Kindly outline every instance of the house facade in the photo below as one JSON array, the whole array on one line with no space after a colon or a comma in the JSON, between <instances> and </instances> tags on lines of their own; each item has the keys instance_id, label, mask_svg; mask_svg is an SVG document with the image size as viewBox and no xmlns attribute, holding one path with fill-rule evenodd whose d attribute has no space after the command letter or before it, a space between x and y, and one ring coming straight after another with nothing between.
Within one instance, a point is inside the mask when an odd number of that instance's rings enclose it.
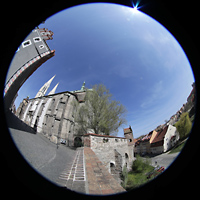
<instances>
[{"instance_id":1,"label":"house facade","mask_svg":"<svg viewBox=\"0 0 200 200\"><path fill-rule=\"evenodd\" d=\"M152 141L151 144L151 153L154 154L159 154L165 152L169 150L178 142L179 138L179 134L176 128L177 127L175 127L171 125L167 125L161 130L160 130Z\"/></svg>"},{"instance_id":2,"label":"house facade","mask_svg":"<svg viewBox=\"0 0 200 200\"><path fill-rule=\"evenodd\" d=\"M165 152L169 150L177 143L180 138L179 134L176 128L177 127L175 127L171 125L169 125L167 129L167 131L164 137L163 151Z\"/></svg>"},{"instance_id":3,"label":"house facade","mask_svg":"<svg viewBox=\"0 0 200 200\"><path fill-rule=\"evenodd\" d=\"M171 149L178 141L180 137L176 127L173 126L169 124L170 125L166 125L163 127L158 132L156 131L155 130L146 135L142 138L138 139L135 144L135 153L142 155L151 154L159 154L167 151Z\"/></svg>"}]
</instances>

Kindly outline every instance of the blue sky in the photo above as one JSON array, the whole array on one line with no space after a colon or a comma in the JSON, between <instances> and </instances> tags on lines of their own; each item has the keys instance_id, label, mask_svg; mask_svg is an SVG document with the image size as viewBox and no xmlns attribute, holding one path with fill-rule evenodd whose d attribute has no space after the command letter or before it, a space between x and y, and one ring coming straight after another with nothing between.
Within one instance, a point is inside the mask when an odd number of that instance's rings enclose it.
<instances>
[{"instance_id":1,"label":"blue sky","mask_svg":"<svg viewBox=\"0 0 200 200\"><path fill-rule=\"evenodd\" d=\"M127 127L131 124L134 134L135 139L142 134L146 134L161 124L178 110L186 100L189 94L192 89L191 85L194 81L194 79L189 62L185 54L180 45L172 35L159 23L147 15L139 11L135 11L131 8L115 4L99 3L94 4L87 4L70 8L54 15L46 20L45 24L42 24L38 27L44 27L54 32L53 40L47 42L51 49L56 49L55 56L42 65L25 83L18 92L18 97L16 100L17 107L24 97L29 96L33 98L44 83L56 74L47 93L59 82L59 85L56 92L76 90L81 88L83 81L86 81L86 87L90 88L92 85L102 83L108 88L113 95L114 99L121 102L127 108L127 124L119 129L118 136L123 136L123 128Z\"/></svg>"}]
</instances>

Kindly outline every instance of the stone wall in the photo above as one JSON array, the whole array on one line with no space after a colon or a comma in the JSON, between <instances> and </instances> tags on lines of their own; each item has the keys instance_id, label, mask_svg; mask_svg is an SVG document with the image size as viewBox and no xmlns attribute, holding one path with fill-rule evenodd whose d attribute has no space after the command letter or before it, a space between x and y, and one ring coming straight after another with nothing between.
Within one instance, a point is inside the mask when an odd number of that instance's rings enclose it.
<instances>
[{"instance_id":1,"label":"stone wall","mask_svg":"<svg viewBox=\"0 0 200 200\"><path fill-rule=\"evenodd\" d=\"M133 149L132 147L132 153L130 150L129 142L126 138L111 136L103 135L99 135L90 133L83 136L84 144L84 146L90 147L95 153L99 159L104 165L109 172L118 180L120 180L120 175L124 166L126 166L128 170L130 170L134 159L133 154L134 156Z\"/></svg>"}]
</instances>

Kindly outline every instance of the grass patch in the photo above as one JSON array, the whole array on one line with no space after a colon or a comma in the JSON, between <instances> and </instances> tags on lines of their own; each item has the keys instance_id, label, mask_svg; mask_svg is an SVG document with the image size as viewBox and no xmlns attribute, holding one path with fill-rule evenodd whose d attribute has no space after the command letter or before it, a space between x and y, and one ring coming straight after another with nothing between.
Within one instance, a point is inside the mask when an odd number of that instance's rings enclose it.
<instances>
[{"instance_id":1,"label":"grass patch","mask_svg":"<svg viewBox=\"0 0 200 200\"><path fill-rule=\"evenodd\" d=\"M148 159L144 160L139 156L137 156L135 161L133 162L132 169L130 172L128 172L125 184L122 184L123 187L128 191L148 182L151 179L147 179L147 173L152 171L154 168L154 167L150 165L150 161Z\"/></svg>"},{"instance_id":2,"label":"grass patch","mask_svg":"<svg viewBox=\"0 0 200 200\"><path fill-rule=\"evenodd\" d=\"M149 180L145 174L146 173L137 173L129 172L128 174L128 178L126 188L127 191L131 190L140 186L148 182Z\"/></svg>"},{"instance_id":3,"label":"grass patch","mask_svg":"<svg viewBox=\"0 0 200 200\"><path fill-rule=\"evenodd\" d=\"M185 142L188 140L184 141L184 142L173 149L171 150L169 154L171 154L176 153L181 151L185 144Z\"/></svg>"}]
</instances>

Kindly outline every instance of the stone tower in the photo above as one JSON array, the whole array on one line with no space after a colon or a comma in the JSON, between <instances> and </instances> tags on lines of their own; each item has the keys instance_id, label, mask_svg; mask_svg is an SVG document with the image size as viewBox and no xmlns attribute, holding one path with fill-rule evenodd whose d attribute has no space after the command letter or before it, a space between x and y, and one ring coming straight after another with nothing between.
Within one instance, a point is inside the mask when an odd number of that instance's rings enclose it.
<instances>
[{"instance_id":1,"label":"stone tower","mask_svg":"<svg viewBox=\"0 0 200 200\"><path fill-rule=\"evenodd\" d=\"M51 83L55 76L55 74L51 79L42 86L36 95L35 98L41 97L45 95Z\"/></svg>"},{"instance_id":2,"label":"stone tower","mask_svg":"<svg viewBox=\"0 0 200 200\"><path fill-rule=\"evenodd\" d=\"M56 94L55 93L55 92L59 83L57 83L55 87L50 91L48 95Z\"/></svg>"},{"instance_id":3,"label":"stone tower","mask_svg":"<svg viewBox=\"0 0 200 200\"><path fill-rule=\"evenodd\" d=\"M125 128L124 131L124 135L128 142L129 155L128 158L126 154L126 158L128 162L129 160L129 166L133 165L132 164L133 159L134 161L134 141L133 132L131 126L128 127L130 128Z\"/></svg>"},{"instance_id":4,"label":"stone tower","mask_svg":"<svg viewBox=\"0 0 200 200\"><path fill-rule=\"evenodd\" d=\"M128 141L128 145L130 146L134 145L134 141L133 132L131 126L128 127L130 128L125 128L124 131L124 135L125 137Z\"/></svg>"}]
</instances>

